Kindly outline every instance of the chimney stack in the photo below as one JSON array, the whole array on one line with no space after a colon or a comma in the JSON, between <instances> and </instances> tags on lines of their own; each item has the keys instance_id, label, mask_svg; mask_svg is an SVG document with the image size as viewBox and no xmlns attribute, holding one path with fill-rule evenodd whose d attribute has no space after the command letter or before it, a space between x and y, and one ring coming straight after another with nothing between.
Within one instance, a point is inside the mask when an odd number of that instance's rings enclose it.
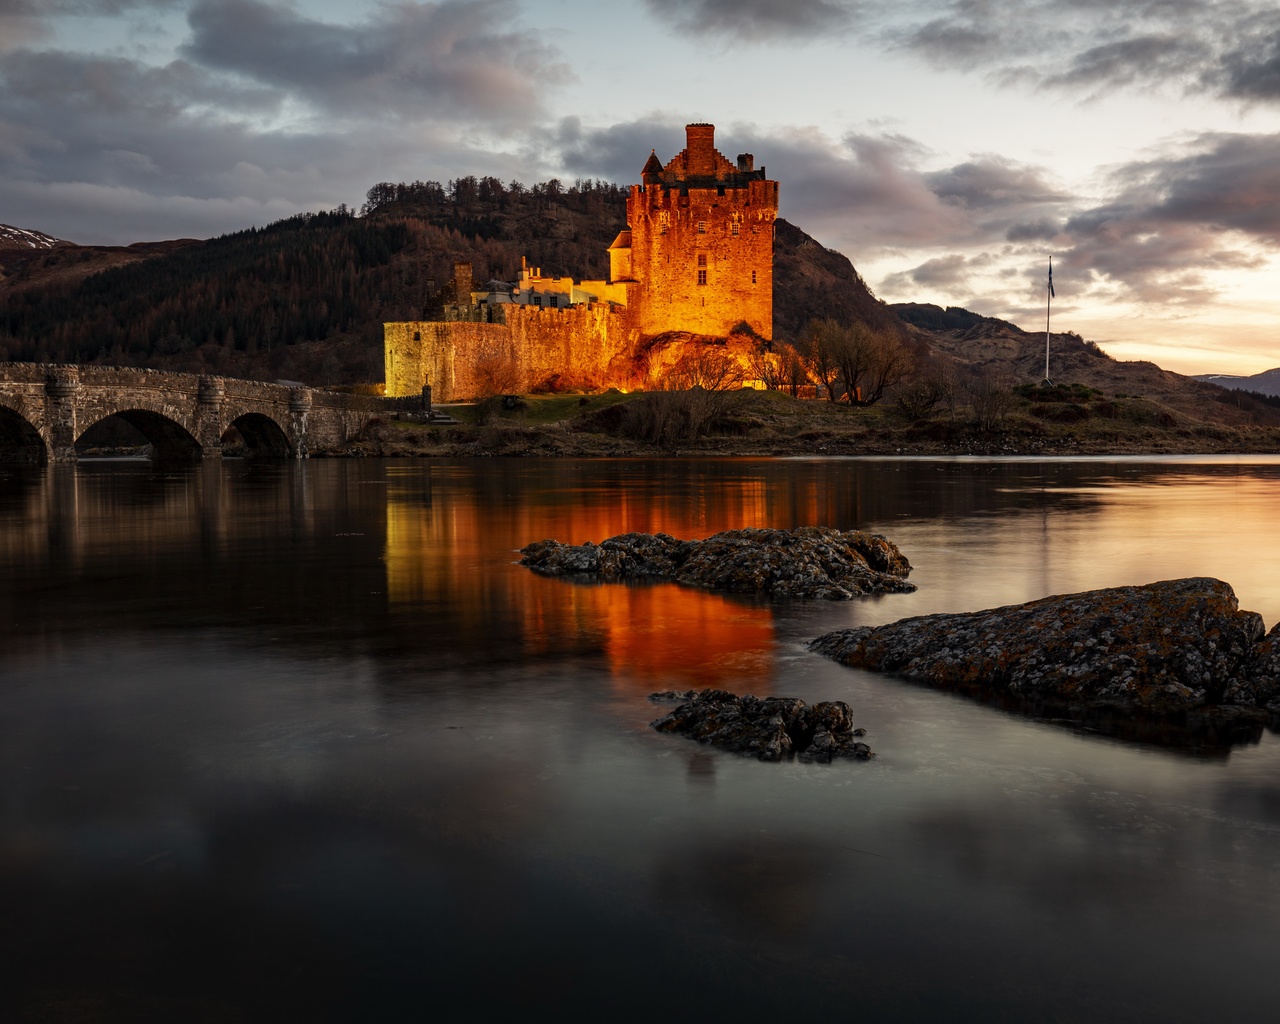
<instances>
[{"instance_id":1,"label":"chimney stack","mask_svg":"<svg viewBox=\"0 0 1280 1024\"><path fill-rule=\"evenodd\" d=\"M687 175L691 177L711 177L715 175L714 147L714 125L702 123L686 124L687 144Z\"/></svg>"}]
</instances>

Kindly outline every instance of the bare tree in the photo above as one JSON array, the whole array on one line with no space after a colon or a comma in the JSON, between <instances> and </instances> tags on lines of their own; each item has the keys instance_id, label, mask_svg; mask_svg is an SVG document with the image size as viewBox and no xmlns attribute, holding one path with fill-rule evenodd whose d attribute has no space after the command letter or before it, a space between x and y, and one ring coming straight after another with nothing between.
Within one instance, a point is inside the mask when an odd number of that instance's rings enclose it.
<instances>
[{"instance_id":1,"label":"bare tree","mask_svg":"<svg viewBox=\"0 0 1280 1024\"><path fill-rule=\"evenodd\" d=\"M850 403L869 406L881 400L887 390L899 384L911 370L913 363L912 355L895 333L875 330L860 321L845 327L830 318L811 322L805 336L809 368L827 389L831 402L846 396Z\"/></svg>"},{"instance_id":2,"label":"bare tree","mask_svg":"<svg viewBox=\"0 0 1280 1024\"><path fill-rule=\"evenodd\" d=\"M761 344L752 354L748 363L748 372L750 379L759 380L766 390L779 390L784 382L784 366L779 354L765 344Z\"/></svg>"},{"instance_id":3,"label":"bare tree","mask_svg":"<svg viewBox=\"0 0 1280 1024\"><path fill-rule=\"evenodd\" d=\"M862 330L855 330L856 344L865 349L864 365L865 369L862 377L848 383L851 402L859 392L858 404L869 406L881 400L887 390L895 387L902 382L914 367L914 359L911 352L902 342L896 333L888 331L874 331L864 325L854 325Z\"/></svg>"},{"instance_id":4,"label":"bare tree","mask_svg":"<svg viewBox=\"0 0 1280 1024\"><path fill-rule=\"evenodd\" d=\"M793 398L798 396L800 387L808 385L810 380L804 361L799 351L793 345L783 342L776 345L780 363L780 383L788 388Z\"/></svg>"},{"instance_id":5,"label":"bare tree","mask_svg":"<svg viewBox=\"0 0 1280 1024\"><path fill-rule=\"evenodd\" d=\"M805 363L810 373L825 390L829 401L836 402L842 393L838 385L840 378L839 353L845 340L844 328L833 319L826 318L810 321L801 339Z\"/></svg>"},{"instance_id":6,"label":"bare tree","mask_svg":"<svg viewBox=\"0 0 1280 1024\"><path fill-rule=\"evenodd\" d=\"M663 382L663 390L687 390L698 388L708 391L722 391L738 389L742 386L745 376L743 367L721 347L703 344L692 345L671 368Z\"/></svg>"}]
</instances>

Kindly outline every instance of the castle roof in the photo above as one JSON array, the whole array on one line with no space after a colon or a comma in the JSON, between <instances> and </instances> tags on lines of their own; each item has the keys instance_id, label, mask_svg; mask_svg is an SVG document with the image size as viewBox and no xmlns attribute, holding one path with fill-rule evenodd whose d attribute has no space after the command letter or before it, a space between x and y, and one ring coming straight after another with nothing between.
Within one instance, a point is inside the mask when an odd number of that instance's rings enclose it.
<instances>
[{"instance_id":1,"label":"castle roof","mask_svg":"<svg viewBox=\"0 0 1280 1024\"><path fill-rule=\"evenodd\" d=\"M656 151L652 151L651 155L642 170L642 175L653 174L661 174L663 171L663 166L660 160L656 156Z\"/></svg>"},{"instance_id":2,"label":"castle roof","mask_svg":"<svg viewBox=\"0 0 1280 1024\"><path fill-rule=\"evenodd\" d=\"M621 230L613 242L609 247L609 250L627 248L631 248L632 244L632 230L628 227Z\"/></svg>"}]
</instances>

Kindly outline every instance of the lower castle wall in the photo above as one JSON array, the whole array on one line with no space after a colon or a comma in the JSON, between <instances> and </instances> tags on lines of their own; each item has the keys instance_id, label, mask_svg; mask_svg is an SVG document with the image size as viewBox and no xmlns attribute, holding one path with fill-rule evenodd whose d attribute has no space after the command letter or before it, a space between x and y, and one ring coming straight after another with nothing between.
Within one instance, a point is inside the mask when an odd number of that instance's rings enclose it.
<instances>
[{"instance_id":1,"label":"lower castle wall","mask_svg":"<svg viewBox=\"0 0 1280 1024\"><path fill-rule=\"evenodd\" d=\"M511 306L502 307L507 323L445 322L385 323L386 393L389 397L418 395L425 383L431 385L434 402L455 401L502 393L522 393L553 386L563 388L634 387L635 365L632 358L639 335L624 311L602 303L559 309Z\"/></svg>"}]
</instances>

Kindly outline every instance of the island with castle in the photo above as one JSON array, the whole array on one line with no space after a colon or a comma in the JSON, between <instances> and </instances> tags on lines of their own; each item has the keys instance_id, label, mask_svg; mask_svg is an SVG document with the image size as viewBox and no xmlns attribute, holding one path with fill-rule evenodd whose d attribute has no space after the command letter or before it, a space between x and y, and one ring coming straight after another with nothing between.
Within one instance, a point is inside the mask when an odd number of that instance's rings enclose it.
<instances>
[{"instance_id":1,"label":"island with castle","mask_svg":"<svg viewBox=\"0 0 1280 1024\"><path fill-rule=\"evenodd\" d=\"M625 390L661 387L675 365L710 349L746 368L772 339L774 225L778 208L778 187L748 153L731 162L715 149L713 124L687 124L687 146L664 166L654 152L641 171L641 184L631 185L626 204L627 223L609 248L609 280L585 281L541 276L540 268L523 267L518 282L474 289L470 264L457 264L441 320L384 323L386 395L412 397L428 386L436 402L470 399L489 393L618 388Z\"/></svg>"}]
</instances>

